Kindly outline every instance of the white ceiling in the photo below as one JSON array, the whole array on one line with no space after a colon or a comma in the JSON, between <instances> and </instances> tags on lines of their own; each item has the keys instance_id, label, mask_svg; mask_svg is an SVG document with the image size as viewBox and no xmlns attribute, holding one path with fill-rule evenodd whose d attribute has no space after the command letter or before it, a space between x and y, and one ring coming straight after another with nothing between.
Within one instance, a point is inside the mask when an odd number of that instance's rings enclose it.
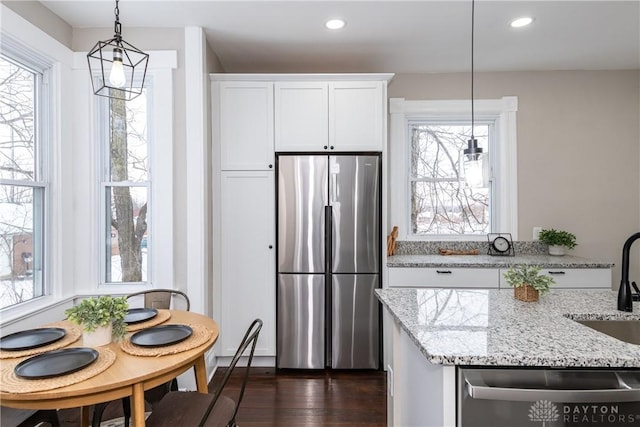
<instances>
[{"instance_id":1,"label":"white ceiling","mask_svg":"<svg viewBox=\"0 0 640 427\"><path fill-rule=\"evenodd\" d=\"M412 73L469 71L470 64L471 1L309 1L301 0L279 1L218 1L120 0L120 16L125 40L138 47L135 40L126 38L126 27L171 27L202 26L209 42L227 72L379 72ZM492 70L640 69L640 0L605 1L500 1L476 0L475 67L477 71ZM52 0L40 2L75 28L112 28L115 1L93 0ZM508 24L511 19L523 15L531 15L536 19L530 27L512 30ZM347 20L347 27L331 33L323 27L324 20L339 16ZM111 37L112 30L106 30L105 38Z\"/></svg>"}]
</instances>

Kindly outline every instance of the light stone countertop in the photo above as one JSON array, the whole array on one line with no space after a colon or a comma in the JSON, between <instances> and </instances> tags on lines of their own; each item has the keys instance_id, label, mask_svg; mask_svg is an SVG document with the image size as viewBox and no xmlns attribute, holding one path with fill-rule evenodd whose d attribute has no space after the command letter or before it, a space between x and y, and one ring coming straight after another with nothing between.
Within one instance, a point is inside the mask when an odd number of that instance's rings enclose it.
<instances>
[{"instance_id":1,"label":"light stone countertop","mask_svg":"<svg viewBox=\"0 0 640 427\"><path fill-rule=\"evenodd\" d=\"M438 268L442 267L457 268L508 268L518 264L528 264L537 265L543 268L611 268L614 264L607 262L596 261L584 258L567 255L561 256L555 256L539 254L527 254L511 256L493 256L484 254L478 255L451 255L429 254L424 254L420 255L398 255L387 257L387 267L417 267Z\"/></svg>"},{"instance_id":2,"label":"light stone countertop","mask_svg":"<svg viewBox=\"0 0 640 427\"><path fill-rule=\"evenodd\" d=\"M640 346L622 342L571 320L624 319L640 319L640 307L636 304L634 313L619 312L616 308L617 292L605 290L587 290L553 291L541 297L538 302L523 302L513 298L513 290L414 288L391 288L375 290L378 298L416 345L430 363L446 365L586 367L640 367Z\"/></svg>"}]
</instances>

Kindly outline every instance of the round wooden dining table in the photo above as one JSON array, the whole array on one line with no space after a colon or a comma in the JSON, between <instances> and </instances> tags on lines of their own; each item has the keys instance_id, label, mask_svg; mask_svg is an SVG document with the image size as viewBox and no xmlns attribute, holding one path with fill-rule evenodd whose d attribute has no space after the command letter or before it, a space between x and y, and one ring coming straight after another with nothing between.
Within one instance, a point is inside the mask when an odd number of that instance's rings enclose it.
<instances>
[{"instance_id":1,"label":"round wooden dining table","mask_svg":"<svg viewBox=\"0 0 640 427\"><path fill-rule=\"evenodd\" d=\"M99 374L76 384L39 392L17 393L0 392L0 401L3 406L26 409L57 409L81 407L81 427L89 426L89 416L91 405L131 396L133 426L140 427L145 425L144 391L167 382L193 367L198 392L204 393L208 391L205 354L215 343L219 334L218 324L209 317L196 313L178 310L170 310L171 317L164 324L201 325L211 332L210 338L203 344L195 348L174 354L150 357L133 355L123 351L119 343L113 342L105 347L114 352L116 357L112 365ZM80 339L68 347L82 347L84 342Z\"/></svg>"}]
</instances>

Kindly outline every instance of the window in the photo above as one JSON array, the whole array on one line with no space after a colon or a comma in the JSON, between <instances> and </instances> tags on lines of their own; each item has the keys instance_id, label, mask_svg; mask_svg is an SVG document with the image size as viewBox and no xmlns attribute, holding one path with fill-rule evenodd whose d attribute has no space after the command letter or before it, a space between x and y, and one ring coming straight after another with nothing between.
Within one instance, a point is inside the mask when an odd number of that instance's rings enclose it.
<instances>
[{"instance_id":1,"label":"window","mask_svg":"<svg viewBox=\"0 0 640 427\"><path fill-rule=\"evenodd\" d=\"M173 71L177 66L177 54L172 51L150 53L154 67L148 68L142 95L128 102L91 95L88 119L92 121L93 133L87 135L97 142L89 147L95 160L91 165L94 186L86 186L91 203L82 210L96 219L87 221L91 229L92 252L79 254L89 267L80 272L86 284L81 292L106 294L121 293L125 294L153 287L174 288L174 221L173 162L174 158L173 125Z\"/></svg>"},{"instance_id":2,"label":"window","mask_svg":"<svg viewBox=\"0 0 640 427\"><path fill-rule=\"evenodd\" d=\"M148 253L151 241L148 225L150 219L149 198L150 171L149 166L149 131L151 82L148 81L141 95L130 101L113 98L102 98L101 123L106 125L104 151L104 174L102 187L104 204L104 245L103 282L108 284L113 283L136 283L147 282L148 262Z\"/></svg>"},{"instance_id":3,"label":"window","mask_svg":"<svg viewBox=\"0 0 640 427\"><path fill-rule=\"evenodd\" d=\"M476 115L474 135L486 154L478 169L464 168L463 152L471 135L469 101L407 101L398 98L390 100L390 220L393 225L398 225L403 239L457 239L478 240L490 232L509 232L517 238L517 193L515 113L517 109L517 97L506 97L495 100L475 100Z\"/></svg>"},{"instance_id":4,"label":"window","mask_svg":"<svg viewBox=\"0 0 640 427\"><path fill-rule=\"evenodd\" d=\"M45 295L44 265L45 215L47 202L46 150L46 138L44 112L47 97L42 87L46 71L38 66L4 53L0 57L0 145L0 308L4 308Z\"/></svg>"},{"instance_id":5,"label":"window","mask_svg":"<svg viewBox=\"0 0 640 427\"><path fill-rule=\"evenodd\" d=\"M469 184L470 171L464 167L463 152L471 135L471 124L418 121L410 121L408 133L410 152L410 172L409 176L411 193L410 222L412 235L445 235L486 234L491 228L491 183L489 178L490 166L483 171L479 171L481 178L474 186ZM485 153L488 149L489 131L493 124L475 125L474 136ZM489 166L491 161L484 156L484 164Z\"/></svg>"}]
</instances>

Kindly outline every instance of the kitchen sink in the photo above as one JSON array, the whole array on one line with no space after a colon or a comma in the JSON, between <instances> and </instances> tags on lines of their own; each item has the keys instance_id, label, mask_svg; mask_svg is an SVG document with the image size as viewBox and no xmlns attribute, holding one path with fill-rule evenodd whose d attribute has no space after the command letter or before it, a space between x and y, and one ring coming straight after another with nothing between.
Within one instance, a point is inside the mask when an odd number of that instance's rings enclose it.
<instances>
[{"instance_id":1,"label":"kitchen sink","mask_svg":"<svg viewBox=\"0 0 640 427\"><path fill-rule=\"evenodd\" d=\"M579 323L617 339L628 343L640 345L640 320L575 320Z\"/></svg>"}]
</instances>

